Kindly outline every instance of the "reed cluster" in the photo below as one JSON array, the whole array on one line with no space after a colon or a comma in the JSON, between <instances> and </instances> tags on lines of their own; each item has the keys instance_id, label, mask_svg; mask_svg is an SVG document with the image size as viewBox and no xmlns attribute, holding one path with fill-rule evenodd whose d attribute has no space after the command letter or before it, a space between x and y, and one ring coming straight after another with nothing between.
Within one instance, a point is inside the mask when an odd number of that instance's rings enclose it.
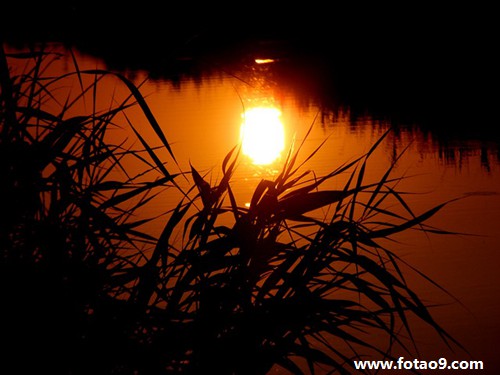
<instances>
[{"instance_id":1,"label":"reed cluster","mask_svg":"<svg viewBox=\"0 0 500 375\"><path fill-rule=\"evenodd\" d=\"M55 77L45 74L54 56L41 50L8 55L0 49L0 176L0 293L2 301L0 320L4 367L17 369L19 373L44 370L67 374L153 374L174 373L267 374L275 365L294 373L314 373L321 369L344 374L354 371L352 361L374 352L379 359L390 358L393 346L413 351L412 318L417 318L430 325L447 344L458 345L433 318L427 306L406 282L402 268L409 268L394 250L386 246L391 236L410 229L446 233L426 226L426 221L447 203L416 214L396 187L402 177L394 177L392 164L378 181L366 182L367 162L385 137L381 138L364 156L339 166L319 178L305 168L313 153L299 163L300 146L288 155L280 173L273 180L262 180L256 187L249 207L240 205L230 186L239 158L239 147L232 149L222 163L222 178L213 183L193 166L190 171L173 173L162 160L165 154L176 163L171 147L138 87L122 75L102 70L80 70L75 59L73 72ZM158 193L165 190L180 193L181 201L162 216L163 229L157 237L144 230L152 218L139 216L140 209L154 201ZM126 87L130 95L119 101L112 99L108 109L99 111L99 83L110 77ZM133 144L113 141L109 134L127 127L135 136ZM341 176L346 184L339 191L323 188L326 182ZM126 114L133 109L142 111L144 122L135 125ZM140 134L148 126L162 147L154 146ZM369 341L369 334L385 335L387 345L381 348ZM26 62L24 71L13 71L8 62L14 59ZM78 83L63 100L61 94L68 79ZM191 180L191 189L182 189L177 182L180 178Z\"/></svg>"}]
</instances>

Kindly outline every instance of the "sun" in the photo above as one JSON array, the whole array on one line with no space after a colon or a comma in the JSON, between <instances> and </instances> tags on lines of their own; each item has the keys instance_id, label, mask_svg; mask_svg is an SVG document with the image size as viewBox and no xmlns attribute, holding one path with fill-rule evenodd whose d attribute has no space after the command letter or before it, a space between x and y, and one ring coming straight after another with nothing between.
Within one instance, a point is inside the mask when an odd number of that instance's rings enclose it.
<instances>
[{"instance_id":1,"label":"sun","mask_svg":"<svg viewBox=\"0 0 500 375\"><path fill-rule=\"evenodd\" d=\"M251 158L253 163L259 165L263 165L270 164L278 159L284 149L285 143L285 135L284 126L281 120L281 112L277 108L271 107L255 107L245 111L242 116L243 120L241 127L242 153Z\"/></svg>"}]
</instances>

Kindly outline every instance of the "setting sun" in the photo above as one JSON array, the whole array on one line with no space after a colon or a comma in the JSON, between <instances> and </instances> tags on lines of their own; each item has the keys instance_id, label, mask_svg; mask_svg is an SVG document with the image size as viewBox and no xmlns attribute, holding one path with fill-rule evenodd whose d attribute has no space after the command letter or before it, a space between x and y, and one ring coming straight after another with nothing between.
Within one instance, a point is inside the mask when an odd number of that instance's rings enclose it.
<instances>
[{"instance_id":1,"label":"setting sun","mask_svg":"<svg viewBox=\"0 0 500 375\"><path fill-rule=\"evenodd\" d=\"M262 165L269 164L276 160L280 155L284 148L285 139L284 132L284 126L280 119L281 113L277 108L267 107L256 107L247 110L242 116L243 118L241 129L242 149L243 153L251 158L254 164Z\"/></svg>"}]
</instances>

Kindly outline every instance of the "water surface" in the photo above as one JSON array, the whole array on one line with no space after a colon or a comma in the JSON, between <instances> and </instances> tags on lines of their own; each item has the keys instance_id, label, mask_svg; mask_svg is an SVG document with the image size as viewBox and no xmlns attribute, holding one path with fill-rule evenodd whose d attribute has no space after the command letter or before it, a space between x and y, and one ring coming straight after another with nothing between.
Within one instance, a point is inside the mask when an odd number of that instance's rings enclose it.
<instances>
[{"instance_id":1,"label":"water surface","mask_svg":"<svg viewBox=\"0 0 500 375\"><path fill-rule=\"evenodd\" d=\"M395 130L385 139L369 165L367 180L376 181L405 149L403 156L397 160L394 174L409 176L398 187L404 191L417 194L406 196L417 214L435 205L459 197L467 198L452 203L430 221L437 228L465 234L427 236L412 230L396 239L401 242L390 245L402 258L437 282L450 293L452 298L415 275L408 277L417 291L428 304L443 305L432 309L437 319L470 350L475 359L484 360L486 369L499 368L500 364L495 353L500 331L494 317L500 315L500 304L496 297L500 292L500 278L496 269L500 259L500 235L498 229L500 218L500 165L495 138L477 137L476 129L485 127L484 123L469 122L471 133L459 131L458 113L442 116L449 108L436 112L436 107L427 113L441 113L426 123L420 122L418 116L396 117L352 108L345 102L327 105L313 93L307 94L311 87L284 83L273 74L277 61L261 64L249 60L233 72L219 71L198 80L187 77L174 85L169 80L158 80L151 89L150 103L164 126L182 165L187 166L188 161L214 178L220 178L220 164L227 152L239 142L242 114L251 107L270 106L280 111L285 131L285 152L295 139L295 147L303 141L307 131L311 130L301 150L304 159L322 143L320 150L303 166L320 176L366 152L389 127ZM282 152L282 157L267 166L253 164L251 158L243 156L234 179L235 186L240 202L249 202L253 189L262 178L270 178L278 172L286 153ZM453 354L422 327L417 327L417 339L422 348L421 359L466 359L463 353ZM341 188L343 181L332 181L333 188ZM433 130L429 123L439 123L443 127ZM291 75L289 81L305 79Z\"/></svg>"},{"instance_id":2,"label":"water surface","mask_svg":"<svg viewBox=\"0 0 500 375\"><path fill-rule=\"evenodd\" d=\"M314 156L302 167L316 176L325 175L340 165L364 154L389 128L393 129L371 158L366 176L367 181L375 181L395 162L394 176L408 176L397 187L410 193L407 201L417 214L445 201L465 197L448 205L429 222L435 227L463 234L426 236L415 230L396 237L398 241L389 245L401 257L447 290L450 296L409 271L408 280L423 300L436 307L432 309L437 321L469 349L475 359L485 361L485 369L500 368L496 352L499 342L500 330L495 318L500 315L500 276L497 270L500 259L500 165L498 147L495 138L479 136L475 130L485 128L483 123L469 122L471 132L452 132L453 124L459 113L451 113L449 117L439 115L425 121L413 111L400 112L379 110L327 94L317 84L291 69L289 61L279 56L254 54L232 66L225 66L195 75L191 74L180 75L174 80L167 77L146 80L149 74L144 71L130 71L125 73L141 86L141 90L172 146L178 165L168 161L170 169L187 171L193 166L213 181L221 178L221 163L228 152L242 141L242 127L252 110L265 108L273 113L275 124L282 126L283 136L268 132L271 125L263 126L262 142L280 138L280 151L269 160L242 154L234 178L234 190L240 204L248 203L255 188L261 179L273 178L279 171L291 146L296 149L303 143L300 153L303 161L314 151ZM416 337L421 349L420 359L434 360L440 357L461 360L468 359L463 352L452 353L417 322ZM155 213L164 212L174 207L180 197L167 193L154 206ZM102 66L103 62L94 57L78 54L80 69ZM103 82L104 87L117 98L126 91L118 82ZM61 58L53 73L71 68L71 59ZM138 125L137 129L146 138L154 138L151 129ZM344 179L329 181L328 188L342 188ZM423 107L424 114L446 113L449 109L426 111ZM442 122L440 129L428 124ZM132 122L140 124L142 119L137 118ZM256 123L267 121L262 116ZM461 111L459 106L451 111ZM369 89L376 92L376 86Z\"/></svg>"}]
</instances>

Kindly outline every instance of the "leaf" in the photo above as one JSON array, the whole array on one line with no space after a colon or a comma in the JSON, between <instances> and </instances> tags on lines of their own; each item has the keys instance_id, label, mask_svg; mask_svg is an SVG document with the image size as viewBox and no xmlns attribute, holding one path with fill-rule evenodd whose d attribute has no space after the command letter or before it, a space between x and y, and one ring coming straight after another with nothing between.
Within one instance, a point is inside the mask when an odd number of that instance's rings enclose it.
<instances>
[{"instance_id":1,"label":"leaf","mask_svg":"<svg viewBox=\"0 0 500 375\"><path fill-rule=\"evenodd\" d=\"M88 121L88 116L77 116L61 122L54 126L48 134L40 141L39 146L44 156L43 160L39 160L41 167L43 168L57 157L60 156L66 146L73 140L76 133L82 129L84 123Z\"/></svg>"},{"instance_id":2,"label":"leaf","mask_svg":"<svg viewBox=\"0 0 500 375\"><path fill-rule=\"evenodd\" d=\"M309 193L308 194L294 195L279 201L276 208L276 212L275 216L280 220L287 219L321 208L344 199L353 194L358 190L354 189L352 190L328 190Z\"/></svg>"},{"instance_id":3,"label":"leaf","mask_svg":"<svg viewBox=\"0 0 500 375\"><path fill-rule=\"evenodd\" d=\"M264 194L266 191L274 187L274 182L267 180L261 180L255 189L250 204L250 209L252 209L256 207Z\"/></svg>"},{"instance_id":4,"label":"leaf","mask_svg":"<svg viewBox=\"0 0 500 375\"><path fill-rule=\"evenodd\" d=\"M206 182L192 165L190 164L191 168L191 172L193 177L194 182L198 190L203 203L204 207L207 208L211 207L213 203L212 194L212 189L209 183Z\"/></svg>"},{"instance_id":5,"label":"leaf","mask_svg":"<svg viewBox=\"0 0 500 375\"><path fill-rule=\"evenodd\" d=\"M431 217L435 214L451 201L448 201L437 206L418 216L399 225L395 225L389 228L377 230L367 233L367 237L372 238L388 237L389 236L401 232L414 226L420 224Z\"/></svg>"},{"instance_id":6,"label":"leaf","mask_svg":"<svg viewBox=\"0 0 500 375\"><path fill-rule=\"evenodd\" d=\"M139 133L132 125L129 121L129 124L136 135L142 144L145 148L147 152L153 160L155 164L158 168L164 175L164 176L173 180L170 174L164 165L160 160L154 151L150 146Z\"/></svg>"},{"instance_id":7,"label":"leaf","mask_svg":"<svg viewBox=\"0 0 500 375\"><path fill-rule=\"evenodd\" d=\"M138 187L124 193L116 195L102 203L100 206L101 209L117 206L117 205L127 201L142 193L147 192L158 186L162 186L176 176L172 176L168 178L163 177L155 181L146 183ZM113 186L114 187L120 187L120 181L116 183L111 181L109 181L98 185L102 186L103 185L107 187ZM125 187L123 184L121 188ZM98 190L95 187L94 190Z\"/></svg>"}]
</instances>

